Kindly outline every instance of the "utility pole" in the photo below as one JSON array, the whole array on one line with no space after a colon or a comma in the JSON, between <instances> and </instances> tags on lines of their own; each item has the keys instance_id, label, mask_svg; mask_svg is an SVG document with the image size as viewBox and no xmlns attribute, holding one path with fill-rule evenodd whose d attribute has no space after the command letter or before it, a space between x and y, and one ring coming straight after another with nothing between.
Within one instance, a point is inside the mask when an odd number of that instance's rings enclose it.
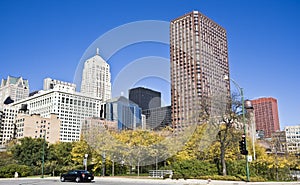
<instances>
[{"instance_id":1,"label":"utility pole","mask_svg":"<svg viewBox=\"0 0 300 185\"><path fill-rule=\"evenodd\" d=\"M46 130L44 130L44 139L42 151L42 177L40 178L44 178L44 170L45 156L45 149L46 135Z\"/></svg>"}]
</instances>

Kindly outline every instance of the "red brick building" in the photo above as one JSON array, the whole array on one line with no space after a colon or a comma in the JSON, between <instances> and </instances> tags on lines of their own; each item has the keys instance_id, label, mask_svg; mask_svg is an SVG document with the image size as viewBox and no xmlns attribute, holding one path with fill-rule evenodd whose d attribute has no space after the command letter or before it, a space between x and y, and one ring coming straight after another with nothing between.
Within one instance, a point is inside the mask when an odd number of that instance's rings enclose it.
<instances>
[{"instance_id":1,"label":"red brick building","mask_svg":"<svg viewBox=\"0 0 300 185\"><path fill-rule=\"evenodd\" d=\"M259 98L251 101L254 109L255 117L256 129L259 130L264 130L265 136L265 138L270 138L273 132L280 131L280 126L279 122L278 109L277 101L276 99L271 97L266 97L268 98Z\"/></svg>"}]
</instances>

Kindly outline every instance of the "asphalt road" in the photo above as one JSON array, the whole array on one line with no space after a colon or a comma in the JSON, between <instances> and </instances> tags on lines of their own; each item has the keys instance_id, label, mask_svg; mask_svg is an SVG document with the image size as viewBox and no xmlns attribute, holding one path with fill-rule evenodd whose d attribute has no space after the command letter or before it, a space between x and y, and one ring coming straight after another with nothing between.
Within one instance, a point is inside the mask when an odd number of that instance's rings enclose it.
<instances>
[{"instance_id":1,"label":"asphalt road","mask_svg":"<svg viewBox=\"0 0 300 185\"><path fill-rule=\"evenodd\" d=\"M207 180L182 180L184 179L177 180L173 180L169 179L165 180L157 179L159 180L149 179L140 179L118 178L114 178L106 177L104 178L96 177L94 182L88 183L81 183L79 184L92 185L208 185L206 184L213 185L300 185L300 182L258 182L254 183L250 182L247 183L245 182L211 181L209 184ZM0 185L73 185L77 183L73 182L61 182L57 176L53 178L47 178L43 179L37 178L30 178L8 179L0 179Z\"/></svg>"}]
</instances>

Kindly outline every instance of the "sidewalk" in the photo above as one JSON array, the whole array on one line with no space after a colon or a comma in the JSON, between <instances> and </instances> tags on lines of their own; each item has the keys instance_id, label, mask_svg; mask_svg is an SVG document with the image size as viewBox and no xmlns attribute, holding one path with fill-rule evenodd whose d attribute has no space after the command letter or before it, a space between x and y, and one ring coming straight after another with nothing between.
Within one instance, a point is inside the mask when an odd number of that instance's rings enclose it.
<instances>
[{"instance_id":1,"label":"sidewalk","mask_svg":"<svg viewBox=\"0 0 300 185\"><path fill-rule=\"evenodd\" d=\"M97 182L114 182L118 184L124 182L130 183L131 181L134 185L136 182L140 182L142 184L153 184L157 185L161 184L166 185L166 184L171 185L300 185L300 182L255 182L233 181L226 181L212 180L209 182L208 180L190 179L185 180L183 179L176 180L168 179L155 179L148 177L129 177L131 176L125 177L116 176L114 177L100 177L96 176L94 180ZM35 177L31 177L25 178L27 177L13 178L0 178L0 181L21 180L38 180L36 179L42 180L43 178L37 176ZM52 180L50 179L59 181L59 177L57 176L55 177L46 177L43 179Z\"/></svg>"},{"instance_id":2,"label":"sidewalk","mask_svg":"<svg viewBox=\"0 0 300 185\"><path fill-rule=\"evenodd\" d=\"M211 180L209 183L208 180L190 179L185 180L183 179L176 180L168 179L160 179L146 178L148 177L143 178L139 178L121 177L95 177L95 181L99 180L100 181L122 182L149 182L151 181L156 183L154 184L166 184L189 185L300 185L300 182L254 182L234 181L227 181Z\"/></svg>"}]
</instances>

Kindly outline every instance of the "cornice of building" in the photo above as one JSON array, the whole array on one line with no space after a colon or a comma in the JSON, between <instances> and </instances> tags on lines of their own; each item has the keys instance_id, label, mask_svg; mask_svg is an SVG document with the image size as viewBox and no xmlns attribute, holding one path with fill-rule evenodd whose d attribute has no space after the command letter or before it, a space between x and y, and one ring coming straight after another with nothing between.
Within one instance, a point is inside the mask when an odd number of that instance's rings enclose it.
<instances>
[{"instance_id":1,"label":"cornice of building","mask_svg":"<svg viewBox=\"0 0 300 185\"><path fill-rule=\"evenodd\" d=\"M72 95L80 96L86 98L94 99L98 101L101 101L101 98L90 96L79 92L73 91L75 92L68 92L52 89L48 90L45 90L47 91L41 90L37 93L32 96L26 98L18 101L11 104L13 106L19 105L23 103L39 97L47 95L53 93L58 92L56 93L61 93L65 94Z\"/></svg>"}]
</instances>

